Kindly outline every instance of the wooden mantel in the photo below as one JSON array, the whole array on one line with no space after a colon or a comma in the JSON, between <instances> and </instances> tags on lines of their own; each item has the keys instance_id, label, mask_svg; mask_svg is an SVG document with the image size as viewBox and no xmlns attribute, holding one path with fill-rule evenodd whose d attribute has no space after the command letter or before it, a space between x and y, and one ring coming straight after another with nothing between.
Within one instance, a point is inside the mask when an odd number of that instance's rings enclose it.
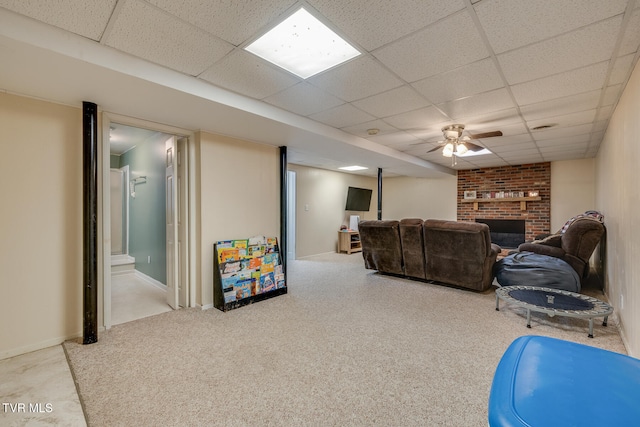
<instances>
[{"instance_id":1,"label":"wooden mantel","mask_svg":"<svg viewBox=\"0 0 640 427\"><path fill-rule=\"evenodd\" d=\"M464 199L460 200L461 203L473 203L473 209L478 211L479 203L495 203L516 202L520 202L520 209L525 212L526 208L526 202L531 201L541 201L540 195L535 197L515 197L493 198L486 198Z\"/></svg>"}]
</instances>

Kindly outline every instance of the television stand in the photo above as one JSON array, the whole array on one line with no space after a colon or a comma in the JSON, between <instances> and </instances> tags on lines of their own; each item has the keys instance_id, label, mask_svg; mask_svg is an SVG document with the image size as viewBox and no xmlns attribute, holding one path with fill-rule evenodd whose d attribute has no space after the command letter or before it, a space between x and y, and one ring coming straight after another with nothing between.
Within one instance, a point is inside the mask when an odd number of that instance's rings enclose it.
<instances>
[{"instance_id":1,"label":"television stand","mask_svg":"<svg viewBox=\"0 0 640 427\"><path fill-rule=\"evenodd\" d=\"M361 252L362 248L360 240L360 236L358 231L346 230L342 231L338 231L338 253L346 252L347 254L351 254L355 252Z\"/></svg>"}]
</instances>

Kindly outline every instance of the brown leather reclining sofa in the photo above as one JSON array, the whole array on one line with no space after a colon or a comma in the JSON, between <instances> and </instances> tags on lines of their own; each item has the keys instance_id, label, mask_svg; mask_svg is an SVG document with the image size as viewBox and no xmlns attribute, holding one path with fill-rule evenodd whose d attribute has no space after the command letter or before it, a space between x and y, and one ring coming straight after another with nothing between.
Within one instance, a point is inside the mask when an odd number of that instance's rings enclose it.
<instances>
[{"instance_id":1,"label":"brown leather reclining sofa","mask_svg":"<svg viewBox=\"0 0 640 427\"><path fill-rule=\"evenodd\" d=\"M399 220L368 220L359 222L359 230L365 267L383 273L442 283L479 291L483 291L489 288L493 280L493 266L502 248L491 243L489 229L487 224L429 219L425 220L412 218Z\"/></svg>"}]
</instances>

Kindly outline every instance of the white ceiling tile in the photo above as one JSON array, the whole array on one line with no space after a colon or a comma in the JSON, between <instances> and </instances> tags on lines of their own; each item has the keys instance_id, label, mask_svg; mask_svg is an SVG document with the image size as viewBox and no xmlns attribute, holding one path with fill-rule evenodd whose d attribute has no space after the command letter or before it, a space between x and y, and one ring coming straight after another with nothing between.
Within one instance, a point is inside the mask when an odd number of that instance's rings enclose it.
<instances>
[{"instance_id":1,"label":"white ceiling tile","mask_svg":"<svg viewBox=\"0 0 640 427\"><path fill-rule=\"evenodd\" d=\"M22 14L93 40L99 41L115 8L116 0L68 0L46 1L0 0L0 7Z\"/></svg>"},{"instance_id":2,"label":"white ceiling tile","mask_svg":"<svg viewBox=\"0 0 640 427\"><path fill-rule=\"evenodd\" d=\"M489 150L495 153L506 153L514 151L522 152L526 150L537 150L537 145L533 142L523 142L519 143L503 144L496 146L485 143L485 144Z\"/></svg>"},{"instance_id":3,"label":"white ceiling tile","mask_svg":"<svg viewBox=\"0 0 640 427\"><path fill-rule=\"evenodd\" d=\"M240 49L236 49L204 72L198 77L214 84L256 99L261 99L274 94L298 83L300 79L266 63L258 57Z\"/></svg>"},{"instance_id":4,"label":"white ceiling tile","mask_svg":"<svg viewBox=\"0 0 640 427\"><path fill-rule=\"evenodd\" d=\"M631 71L633 62L635 58L635 54L625 55L616 59L613 67L611 71L609 81L609 85L620 84L625 82Z\"/></svg>"},{"instance_id":5,"label":"white ceiling tile","mask_svg":"<svg viewBox=\"0 0 640 427\"><path fill-rule=\"evenodd\" d=\"M107 45L172 69L195 76L200 74L212 64L231 51L233 46L152 6L145 2L131 0L125 2L106 40Z\"/></svg>"},{"instance_id":6,"label":"white ceiling tile","mask_svg":"<svg viewBox=\"0 0 640 427\"><path fill-rule=\"evenodd\" d=\"M369 129L377 129L379 135L395 132L399 130L380 119L375 120L359 124L352 126L347 126L342 128L342 130L351 134L365 138L372 137L368 134Z\"/></svg>"},{"instance_id":7,"label":"white ceiling tile","mask_svg":"<svg viewBox=\"0 0 640 427\"><path fill-rule=\"evenodd\" d=\"M622 89L621 83L616 85L607 87L603 96L601 105L613 105L619 99Z\"/></svg>"},{"instance_id":8,"label":"white ceiling tile","mask_svg":"<svg viewBox=\"0 0 640 427\"><path fill-rule=\"evenodd\" d=\"M496 90L441 104L437 107L444 111L447 115L455 120L470 116L472 114L483 114L506 109L513 108L514 104L509 93L506 89L498 89Z\"/></svg>"},{"instance_id":9,"label":"white ceiling tile","mask_svg":"<svg viewBox=\"0 0 640 427\"><path fill-rule=\"evenodd\" d=\"M353 105L377 117L386 117L395 115L425 107L430 104L409 86L403 86L364 99L353 102Z\"/></svg>"},{"instance_id":10,"label":"white ceiling tile","mask_svg":"<svg viewBox=\"0 0 640 427\"><path fill-rule=\"evenodd\" d=\"M546 40L515 50L499 55L498 59L506 78L511 85L567 71L610 59L612 50L615 45L622 21L622 16L617 16L551 39Z\"/></svg>"},{"instance_id":11,"label":"white ceiling tile","mask_svg":"<svg viewBox=\"0 0 640 427\"><path fill-rule=\"evenodd\" d=\"M427 141L431 143L442 140L443 136L442 127L444 127L443 123L442 126L438 126L420 129L412 129L408 130L409 133L420 140Z\"/></svg>"},{"instance_id":12,"label":"white ceiling tile","mask_svg":"<svg viewBox=\"0 0 640 427\"><path fill-rule=\"evenodd\" d=\"M540 79L512 86L512 91L519 105L526 105L589 91L602 88L607 70L608 62L603 62L575 70L569 71Z\"/></svg>"},{"instance_id":13,"label":"white ceiling tile","mask_svg":"<svg viewBox=\"0 0 640 427\"><path fill-rule=\"evenodd\" d=\"M336 107L313 114L309 116L312 119L337 128L342 128L348 126L352 126L360 123L369 122L375 118L349 104L344 104Z\"/></svg>"},{"instance_id":14,"label":"white ceiling tile","mask_svg":"<svg viewBox=\"0 0 640 427\"><path fill-rule=\"evenodd\" d=\"M440 74L421 80L411 85L423 95L431 102L435 104L457 99L503 87L504 83L496 67L494 62L491 58L489 58Z\"/></svg>"},{"instance_id":15,"label":"white ceiling tile","mask_svg":"<svg viewBox=\"0 0 640 427\"><path fill-rule=\"evenodd\" d=\"M474 25L472 20L468 13L464 11L456 14L407 37L383 47L373 53L380 61L408 82L412 82L463 66L487 57L489 53Z\"/></svg>"},{"instance_id":16,"label":"white ceiling tile","mask_svg":"<svg viewBox=\"0 0 640 427\"><path fill-rule=\"evenodd\" d=\"M376 94L401 86L404 82L397 77L385 68L371 56L366 55L355 59L321 74L311 77L308 82L323 89L337 97L349 102L364 98Z\"/></svg>"},{"instance_id":17,"label":"white ceiling tile","mask_svg":"<svg viewBox=\"0 0 640 427\"><path fill-rule=\"evenodd\" d=\"M499 149L494 152L504 159L508 159L519 158L531 155L539 155L539 150L535 146L525 149L515 150L511 150Z\"/></svg>"},{"instance_id":18,"label":"white ceiling tile","mask_svg":"<svg viewBox=\"0 0 640 427\"><path fill-rule=\"evenodd\" d=\"M302 82L283 91L263 99L268 103L303 116L307 116L339 105L343 103L341 100L305 82Z\"/></svg>"},{"instance_id":19,"label":"white ceiling tile","mask_svg":"<svg viewBox=\"0 0 640 427\"><path fill-rule=\"evenodd\" d=\"M590 123L580 125L565 127L554 127L549 129L536 131L532 131L532 134L536 141L559 139L578 135L589 134L592 130L592 124Z\"/></svg>"},{"instance_id":20,"label":"white ceiling tile","mask_svg":"<svg viewBox=\"0 0 640 427\"><path fill-rule=\"evenodd\" d=\"M525 144L532 143L533 141L530 135L527 133L517 135L496 137L483 139L482 142L485 146L493 151L495 149L501 149L507 146L512 146L516 147Z\"/></svg>"},{"instance_id":21,"label":"white ceiling tile","mask_svg":"<svg viewBox=\"0 0 640 427\"><path fill-rule=\"evenodd\" d=\"M592 122L596 115L596 110L594 109L559 116L555 116L551 118L546 118L527 121L527 125L532 129L541 126L552 124L556 126L567 127L571 127Z\"/></svg>"},{"instance_id":22,"label":"white ceiling tile","mask_svg":"<svg viewBox=\"0 0 640 427\"><path fill-rule=\"evenodd\" d=\"M636 8L632 13L627 25L627 27L621 42L620 48L618 54L622 55L634 53L637 51L640 44L640 8Z\"/></svg>"},{"instance_id":23,"label":"white ceiling tile","mask_svg":"<svg viewBox=\"0 0 640 427\"><path fill-rule=\"evenodd\" d=\"M551 117L564 115L576 112L595 109L598 105L600 98L601 90L596 90L579 94L528 105L521 107L521 111L525 120L532 120Z\"/></svg>"},{"instance_id":24,"label":"white ceiling tile","mask_svg":"<svg viewBox=\"0 0 640 427\"><path fill-rule=\"evenodd\" d=\"M508 126L517 125L521 125L525 132L523 119L519 114L517 108L507 108L509 109L494 111L479 115L471 115L461 118L459 121L466 125L466 130L472 133L476 133L492 131L502 129Z\"/></svg>"},{"instance_id":25,"label":"white ceiling tile","mask_svg":"<svg viewBox=\"0 0 640 427\"><path fill-rule=\"evenodd\" d=\"M608 125L608 121L604 120L600 121L598 121L594 122L592 128L592 132L595 132L606 131Z\"/></svg>"},{"instance_id":26,"label":"white ceiling tile","mask_svg":"<svg viewBox=\"0 0 640 427\"><path fill-rule=\"evenodd\" d=\"M295 0L235 0L231 1L225 0L145 0L150 3L236 46L241 44L254 36L257 31L266 32L268 26L273 25L286 18L282 14L295 4Z\"/></svg>"},{"instance_id":27,"label":"white ceiling tile","mask_svg":"<svg viewBox=\"0 0 640 427\"><path fill-rule=\"evenodd\" d=\"M495 52L500 53L561 34L619 14L624 12L628 0L565 0L561 1L551 0L485 0L474 6L481 24Z\"/></svg>"},{"instance_id":28,"label":"white ceiling tile","mask_svg":"<svg viewBox=\"0 0 640 427\"><path fill-rule=\"evenodd\" d=\"M354 0L346 1L324 0L306 0L336 26L341 29L345 35L368 50L372 50L391 42L433 23L465 7L462 0L404 0L400 2L384 0Z\"/></svg>"},{"instance_id":29,"label":"white ceiling tile","mask_svg":"<svg viewBox=\"0 0 640 427\"><path fill-rule=\"evenodd\" d=\"M532 156L516 158L512 158L507 161L508 165L516 165L531 164L535 163L544 162L545 161L541 155L533 156L532 154Z\"/></svg>"},{"instance_id":30,"label":"white ceiling tile","mask_svg":"<svg viewBox=\"0 0 640 427\"><path fill-rule=\"evenodd\" d=\"M440 124L444 125L446 123L450 121L450 119L442 114L434 106L429 106L429 107L385 118L385 121L396 128L409 130L414 129L423 129L430 126L436 125L441 128Z\"/></svg>"},{"instance_id":31,"label":"white ceiling tile","mask_svg":"<svg viewBox=\"0 0 640 427\"><path fill-rule=\"evenodd\" d=\"M584 144L588 144L590 140L590 134L582 134L584 135L579 135L561 138L552 139L540 141L535 142L541 150L544 149L563 147L566 148L575 145Z\"/></svg>"},{"instance_id":32,"label":"white ceiling tile","mask_svg":"<svg viewBox=\"0 0 640 427\"><path fill-rule=\"evenodd\" d=\"M611 116L613 112L613 105L606 105L608 106L604 106L599 109L596 116L595 121L599 121L608 120Z\"/></svg>"},{"instance_id":33,"label":"white ceiling tile","mask_svg":"<svg viewBox=\"0 0 640 427\"><path fill-rule=\"evenodd\" d=\"M368 139L371 141L387 146L394 146L402 144L411 144L420 141L412 135L406 132L399 131L392 133L370 137Z\"/></svg>"}]
</instances>

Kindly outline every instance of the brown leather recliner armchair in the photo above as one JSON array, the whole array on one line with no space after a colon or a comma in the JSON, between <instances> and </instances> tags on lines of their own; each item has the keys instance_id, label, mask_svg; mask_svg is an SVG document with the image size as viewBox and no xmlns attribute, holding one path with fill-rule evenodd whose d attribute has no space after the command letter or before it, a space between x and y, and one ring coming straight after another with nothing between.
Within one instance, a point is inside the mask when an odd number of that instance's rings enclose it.
<instances>
[{"instance_id":1,"label":"brown leather recliner armchair","mask_svg":"<svg viewBox=\"0 0 640 427\"><path fill-rule=\"evenodd\" d=\"M588 216L584 216L576 218L562 230L541 240L536 241L519 245L518 250L519 252L527 251L558 258L563 260L569 264L578 274L583 285L589 273L589 260L605 231L605 227L599 219Z\"/></svg>"}]
</instances>

